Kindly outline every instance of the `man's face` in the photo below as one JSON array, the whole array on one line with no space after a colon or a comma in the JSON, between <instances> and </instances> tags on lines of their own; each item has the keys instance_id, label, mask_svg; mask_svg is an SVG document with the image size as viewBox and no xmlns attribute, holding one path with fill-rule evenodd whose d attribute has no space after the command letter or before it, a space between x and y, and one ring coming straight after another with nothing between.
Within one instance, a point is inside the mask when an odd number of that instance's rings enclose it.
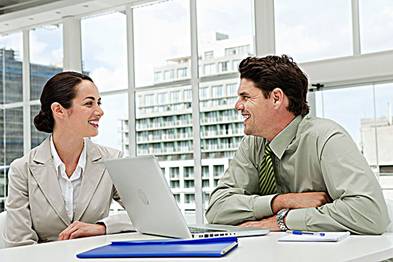
<instances>
[{"instance_id":1,"label":"man's face","mask_svg":"<svg viewBox=\"0 0 393 262\"><path fill-rule=\"evenodd\" d=\"M261 136L266 138L270 131L274 112L272 103L270 97L265 98L261 90L255 86L254 82L248 79L242 78L240 84L238 91L238 100L235 105L236 110L240 111L244 119L244 133L247 135Z\"/></svg>"}]
</instances>

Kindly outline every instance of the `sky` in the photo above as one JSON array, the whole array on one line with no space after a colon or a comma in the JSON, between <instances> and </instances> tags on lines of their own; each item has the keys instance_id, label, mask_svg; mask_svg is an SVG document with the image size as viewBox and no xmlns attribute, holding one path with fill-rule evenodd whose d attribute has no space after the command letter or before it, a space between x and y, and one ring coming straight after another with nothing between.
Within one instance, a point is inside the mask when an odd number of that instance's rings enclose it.
<instances>
[{"instance_id":1,"label":"sky","mask_svg":"<svg viewBox=\"0 0 393 262\"><path fill-rule=\"evenodd\" d=\"M295 61L302 62L348 55L352 53L350 0L296 0L275 0L276 49L278 54L286 53L294 57ZM187 0L171 0L134 9L135 57L136 83L138 87L153 84L153 68L166 64L167 59L190 55L189 5ZM82 20L82 51L83 69L89 72L100 91L127 89L126 16L122 13L113 13L86 18ZM231 39L246 38L252 41L253 37L252 0L197 0L199 54L217 32L228 34ZM317 93L318 115L334 119L346 127L356 140L360 139L360 118L373 116L372 86L365 87L327 91L322 95ZM360 0L361 47L363 52L381 51L393 48L393 0ZM62 26L49 25L36 29L30 33L31 61L40 64L62 66ZM96 140L103 144L120 148L120 119L127 118L127 94L103 96L103 107L106 112L101 124L100 133ZM376 94L377 106L377 115L386 113L388 100L393 102L393 84L378 85ZM21 33L0 37L0 48L4 47L22 50Z\"/></svg>"}]
</instances>

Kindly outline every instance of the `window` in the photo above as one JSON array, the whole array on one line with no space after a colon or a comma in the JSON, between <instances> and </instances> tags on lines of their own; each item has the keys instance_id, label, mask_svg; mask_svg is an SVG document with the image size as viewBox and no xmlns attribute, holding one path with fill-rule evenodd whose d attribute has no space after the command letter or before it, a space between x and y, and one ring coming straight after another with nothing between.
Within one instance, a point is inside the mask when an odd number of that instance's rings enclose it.
<instances>
[{"instance_id":1,"label":"window","mask_svg":"<svg viewBox=\"0 0 393 262\"><path fill-rule=\"evenodd\" d=\"M171 99L171 103L178 103L182 101L181 96L181 92L179 91L171 91L170 93Z\"/></svg>"},{"instance_id":2,"label":"window","mask_svg":"<svg viewBox=\"0 0 393 262\"><path fill-rule=\"evenodd\" d=\"M392 50L393 48L393 38L391 33L393 30L393 2L388 0L379 0L373 1L359 0L359 7L360 32L362 53L377 52L377 51Z\"/></svg>"},{"instance_id":3,"label":"window","mask_svg":"<svg viewBox=\"0 0 393 262\"><path fill-rule=\"evenodd\" d=\"M0 77L0 104L4 104L22 101L22 60L23 62L22 33L16 33L11 35L0 37Z\"/></svg>"},{"instance_id":4,"label":"window","mask_svg":"<svg viewBox=\"0 0 393 262\"><path fill-rule=\"evenodd\" d=\"M236 83L231 83L226 85L227 91L227 96L237 96L237 94L238 84Z\"/></svg>"},{"instance_id":5,"label":"window","mask_svg":"<svg viewBox=\"0 0 393 262\"><path fill-rule=\"evenodd\" d=\"M218 67L219 65L219 72L225 72L229 71L228 64L230 63L227 61L222 61L224 62L219 62Z\"/></svg>"},{"instance_id":6,"label":"window","mask_svg":"<svg viewBox=\"0 0 393 262\"><path fill-rule=\"evenodd\" d=\"M100 92L111 90L127 89L128 84L127 59L126 34L126 17L124 13L120 12L86 18L81 20L82 48L82 60L83 70L91 76L98 88Z\"/></svg>"},{"instance_id":7,"label":"window","mask_svg":"<svg viewBox=\"0 0 393 262\"><path fill-rule=\"evenodd\" d=\"M162 77L162 72L160 71L156 72L154 72L154 82L159 82L163 80Z\"/></svg>"},{"instance_id":8,"label":"window","mask_svg":"<svg viewBox=\"0 0 393 262\"><path fill-rule=\"evenodd\" d=\"M215 98L221 97L224 96L224 90L222 85L218 85L216 86L212 86L212 97Z\"/></svg>"},{"instance_id":9,"label":"window","mask_svg":"<svg viewBox=\"0 0 393 262\"><path fill-rule=\"evenodd\" d=\"M221 176L223 174L224 170L224 166L222 165L214 165L213 168L213 175L214 177Z\"/></svg>"},{"instance_id":10,"label":"window","mask_svg":"<svg viewBox=\"0 0 393 262\"><path fill-rule=\"evenodd\" d=\"M178 68L177 70L177 74L178 78L183 78L187 77L187 68Z\"/></svg>"},{"instance_id":11,"label":"window","mask_svg":"<svg viewBox=\"0 0 393 262\"><path fill-rule=\"evenodd\" d=\"M184 64L184 59L178 58L190 57L191 53L190 48L189 15L189 6L187 1L179 0L175 0L141 6L134 9L134 29L135 61L135 79L137 87L148 86L159 82L154 80L153 71L163 71L163 80L170 81L175 79L175 73L174 69L180 64Z\"/></svg>"},{"instance_id":12,"label":"window","mask_svg":"<svg viewBox=\"0 0 393 262\"><path fill-rule=\"evenodd\" d=\"M126 93L120 93L122 94L110 95L102 95L102 105L101 107L104 112L104 116L100 120L99 131L97 136L91 139L96 143L114 148L121 150L126 157L129 153L125 145L129 145L128 136L128 123L125 123L125 120L128 119L128 97Z\"/></svg>"},{"instance_id":13,"label":"window","mask_svg":"<svg viewBox=\"0 0 393 262\"><path fill-rule=\"evenodd\" d=\"M216 64L212 63L208 64L205 64L204 67L204 75L211 75L216 73L215 66L216 68Z\"/></svg>"},{"instance_id":14,"label":"window","mask_svg":"<svg viewBox=\"0 0 393 262\"><path fill-rule=\"evenodd\" d=\"M174 71L173 69L171 70L165 70L164 73L164 80L173 80L174 78Z\"/></svg>"},{"instance_id":15,"label":"window","mask_svg":"<svg viewBox=\"0 0 393 262\"><path fill-rule=\"evenodd\" d=\"M184 177L186 178L190 178L194 176L194 175L193 171L194 173L193 167L184 167Z\"/></svg>"},{"instance_id":16,"label":"window","mask_svg":"<svg viewBox=\"0 0 393 262\"><path fill-rule=\"evenodd\" d=\"M170 167L169 172L170 179L171 178L179 178L179 167Z\"/></svg>"},{"instance_id":17,"label":"window","mask_svg":"<svg viewBox=\"0 0 393 262\"><path fill-rule=\"evenodd\" d=\"M293 57L296 62L316 60L335 57L348 56L352 54L352 44L351 5L351 1L333 0L329 1L319 0L300 0L296 1L286 0L275 1L276 49L276 54L287 54Z\"/></svg>"}]
</instances>

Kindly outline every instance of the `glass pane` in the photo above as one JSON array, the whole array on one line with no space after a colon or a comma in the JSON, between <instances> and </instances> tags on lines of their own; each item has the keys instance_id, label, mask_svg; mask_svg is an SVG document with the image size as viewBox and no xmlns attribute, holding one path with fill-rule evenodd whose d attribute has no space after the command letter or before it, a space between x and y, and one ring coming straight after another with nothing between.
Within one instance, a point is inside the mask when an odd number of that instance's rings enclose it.
<instances>
[{"instance_id":1,"label":"glass pane","mask_svg":"<svg viewBox=\"0 0 393 262\"><path fill-rule=\"evenodd\" d=\"M9 109L0 110L0 212L3 211L4 205L5 196L7 195L7 174L8 168L11 162L17 158L21 157L23 154L23 112L21 107Z\"/></svg>"},{"instance_id":2,"label":"glass pane","mask_svg":"<svg viewBox=\"0 0 393 262\"><path fill-rule=\"evenodd\" d=\"M82 59L83 71L91 76L101 91L127 89L127 62L126 29L126 17L124 13L117 12L112 14L102 15L81 20L82 46Z\"/></svg>"},{"instance_id":3,"label":"glass pane","mask_svg":"<svg viewBox=\"0 0 393 262\"><path fill-rule=\"evenodd\" d=\"M372 86L360 86L362 87L357 87L329 90L316 92L316 102L317 106L316 111L317 116L328 118L337 122L346 129L351 136L366 159L374 171L377 171L375 159L376 159L375 143L374 112L373 90Z\"/></svg>"},{"instance_id":4,"label":"glass pane","mask_svg":"<svg viewBox=\"0 0 393 262\"><path fill-rule=\"evenodd\" d=\"M219 75L222 80L212 81L201 81L200 86L200 117L201 133L203 206L207 208L209 195L217 185L219 179L228 167L230 160L237 149L243 135L243 127L241 115L233 108L237 98L237 91L240 79L232 74L226 77L222 75L231 72L238 72L238 66L241 60L254 53L253 38L252 1L227 1L223 0L215 1L201 0L197 2L198 14L198 41L200 60L199 59L200 76L210 76L210 80Z\"/></svg>"},{"instance_id":5,"label":"glass pane","mask_svg":"<svg viewBox=\"0 0 393 262\"><path fill-rule=\"evenodd\" d=\"M31 111L30 113L31 117L31 148L33 148L39 145L44 139L50 135L49 133L42 132L37 130L35 126L33 121L35 116L37 115L40 109L40 105L33 105L30 107Z\"/></svg>"},{"instance_id":6,"label":"glass pane","mask_svg":"<svg viewBox=\"0 0 393 262\"><path fill-rule=\"evenodd\" d=\"M324 103L322 107L317 106L317 116L334 120L346 129L360 149L362 148L362 143L360 131L362 121L365 119L374 117L373 100L373 90L371 86L360 86L362 87L357 87L319 91L316 94L316 104Z\"/></svg>"},{"instance_id":7,"label":"glass pane","mask_svg":"<svg viewBox=\"0 0 393 262\"><path fill-rule=\"evenodd\" d=\"M360 24L360 28L361 44L362 52L364 53L380 51L391 49L393 49L393 1L387 0L376 0L372 1L368 0L359 0Z\"/></svg>"},{"instance_id":8,"label":"glass pane","mask_svg":"<svg viewBox=\"0 0 393 262\"><path fill-rule=\"evenodd\" d=\"M393 92L393 83L386 84L375 85L376 116L375 122L368 122L368 129L370 129L370 126L374 126L374 132L370 132L368 137L365 136L365 140L370 143L364 143L364 148L365 152L377 150L378 153L378 157L375 161L375 165L379 166L379 171L384 174L389 173L393 173L393 156L392 152L393 144L393 124L392 120ZM372 147L367 149L366 146Z\"/></svg>"},{"instance_id":9,"label":"glass pane","mask_svg":"<svg viewBox=\"0 0 393 262\"><path fill-rule=\"evenodd\" d=\"M62 24L58 25L49 25L33 29L30 32L30 89L31 91L30 96L31 100L39 99L43 86L48 79L57 73L63 71L63 49L62 28Z\"/></svg>"},{"instance_id":10,"label":"glass pane","mask_svg":"<svg viewBox=\"0 0 393 262\"><path fill-rule=\"evenodd\" d=\"M180 79L189 78L190 74L189 68L191 51L190 50L189 13L189 6L188 1L176 0L166 2L142 7L134 9L135 57L136 87L151 85L156 83L169 82Z\"/></svg>"},{"instance_id":11,"label":"glass pane","mask_svg":"<svg viewBox=\"0 0 393 262\"><path fill-rule=\"evenodd\" d=\"M195 223L194 213L195 209L194 195L193 150L192 117L190 86L176 87L156 90L140 91L136 92L136 127L137 149L137 155L155 155L159 159L161 167L165 169L165 175L178 202L180 208L186 216L189 223Z\"/></svg>"},{"instance_id":12,"label":"glass pane","mask_svg":"<svg viewBox=\"0 0 393 262\"><path fill-rule=\"evenodd\" d=\"M352 36L351 13L351 1L335 0L328 1L322 0L300 0L296 1L286 0L275 1L276 48L277 54L287 54L293 57L296 62L304 61L317 60L328 58L352 55Z\"/></svg>"},{"instance_id":13,"label":"glass pane","mask_svg":"<svg viewBox=\"0 0 393 262\"><path fill-rule=\"evenodd\" d=\"M22 33L16 33L14 34L0 37L0 104L3 104L22 101L22 64L23 58L22 37Z\"/></svg>"},{"instance_id":14,"label":"glass pane","mask_svg":"<svg viewBox=\"0 0 393 262\"><path fill-rule=\"evenodd\" d=\"M98 136L91 138L94 142L102 145L111 147L122 151L125 157L128 155L128 96L126 92L114 95L102 95L102 108L104 112L104 116L100 120ZM100 89L100 86L97 87Z\"/></svg>"},{"instance_id":15,"label":"glass pane","mask_svg":"<svg viewBox=\"0 0 393 262\"><path fill-rule=\"evenodd\" d=\"M137 155L154 155L159 159L161 167L183 214L189 223L195 223L195 192L193 175L193 156L192 111L191 107L192 97L191 87L187 85L171 84L175 81L190 78L190 56L189 5L188 1L173 0L134 9L135 41L135 75L137 87L154 85L149 88L136 92L136 127ZM155 85L162 85L165 83L166 87L157 89ZM176 177L170 178L170 172L176 172ZM187 180L183 177L187 171ZM178 168L177 172L172 170Z\"/></svg>"}]
</instances>

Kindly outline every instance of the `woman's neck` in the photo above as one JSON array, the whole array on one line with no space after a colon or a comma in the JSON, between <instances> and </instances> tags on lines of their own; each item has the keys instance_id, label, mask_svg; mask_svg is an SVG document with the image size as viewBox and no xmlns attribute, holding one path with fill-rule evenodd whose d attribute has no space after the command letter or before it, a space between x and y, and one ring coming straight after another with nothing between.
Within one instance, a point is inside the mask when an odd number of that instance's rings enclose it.
<instances>
[{"instance_id":1,"label":"woman's neck","mask_svg":"<svg viewBox=\"0 0 393 262\"><path fill-rule=\"evenodd\" d=\"M74 135L68 134L64 132L58 132L54 131L52 135L53 142L55 146L57 153L62 161L65 165L67 169L75 169L77 164L84 145L83 137L75 137Z\"/></svg>"}]
</instances>

